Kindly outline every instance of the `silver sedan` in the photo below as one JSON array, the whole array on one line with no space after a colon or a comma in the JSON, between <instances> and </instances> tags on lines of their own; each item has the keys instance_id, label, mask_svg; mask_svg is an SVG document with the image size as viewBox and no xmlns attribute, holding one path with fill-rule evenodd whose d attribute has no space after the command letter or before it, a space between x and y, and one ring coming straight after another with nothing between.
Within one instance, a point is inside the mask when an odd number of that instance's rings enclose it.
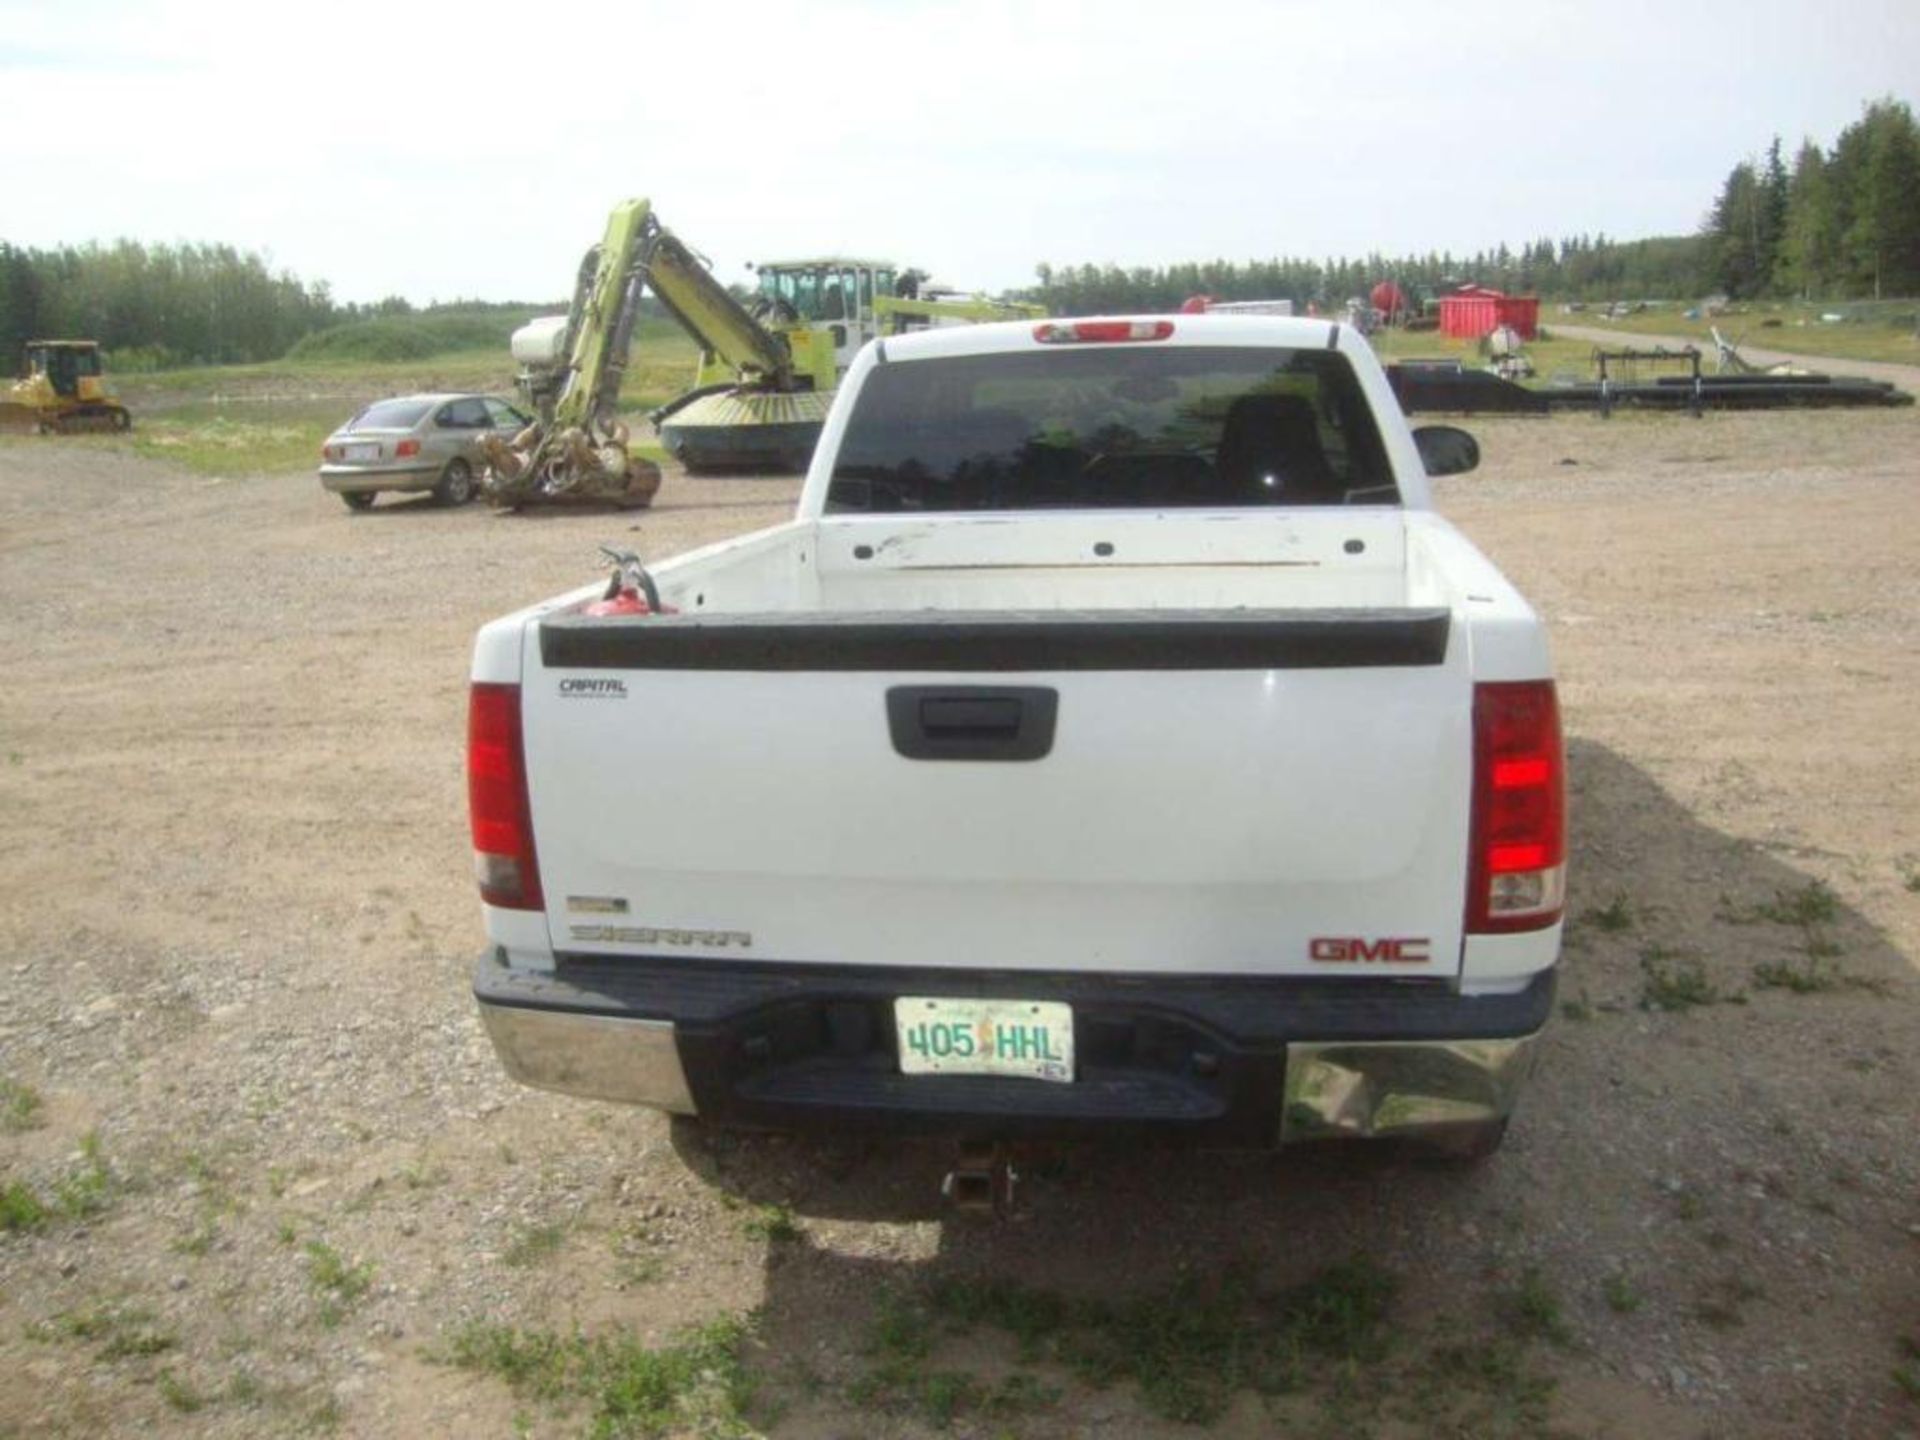
<instances>
[{"instance_id":1,"label":"silver sedan","mask_svg":"<svg viewBox=\"0 0 1920 1440\"><path fill-rule=\"evenodd\" d=\"M338 495L351 510L367 510L382 491L411 492L431 491L442 504L461 505L474 498L484 461L482 439L496 433L507 439L530 423L530 417L497 397L474 394L426 394L382 400L366 407L326 439L319 473L323 488Z\"/></svg>"}]
</instances>

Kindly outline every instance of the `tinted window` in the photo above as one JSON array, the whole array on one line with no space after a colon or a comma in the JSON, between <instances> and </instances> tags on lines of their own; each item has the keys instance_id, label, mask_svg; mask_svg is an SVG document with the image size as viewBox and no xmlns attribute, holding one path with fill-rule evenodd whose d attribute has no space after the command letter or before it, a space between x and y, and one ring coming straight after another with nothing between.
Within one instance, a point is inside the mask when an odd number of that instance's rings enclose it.
<instances>
[{"instance_id":1,"label":"tinted window","mask_svg":"<svg viewBox=\"0 0 1920 1440\"><path fill-rule=\"evenodd\" d=\"M829 512L1267 506L1397 502L1398 496L1373 415L1344 356L1328 350L1090 345L1084 348L884 363L868 373L838 454L827 506Z\"/></svg>"},{"instance_id":2,"label":"tinted window","mask_svg":"<svg viewBox=\"0 0 1920 1440\"><path fill-rule=\"evenodd\" d=\"M394 400L375 403L353 419L346 428L350 430L367 429L411 429L424 417L430 407L430 402L406 400Z\"/></svg>"}]
</instances>

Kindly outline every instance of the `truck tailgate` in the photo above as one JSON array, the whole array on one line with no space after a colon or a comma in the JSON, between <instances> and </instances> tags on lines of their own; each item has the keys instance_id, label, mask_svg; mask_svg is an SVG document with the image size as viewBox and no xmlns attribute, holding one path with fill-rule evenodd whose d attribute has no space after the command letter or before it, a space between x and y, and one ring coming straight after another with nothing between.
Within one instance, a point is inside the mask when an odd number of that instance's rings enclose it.
<instances>
[{"instance_id":1,"label":"truck tailgate","mask_svg":"<svg viewBox=\"0 0 1920 1440\"><path fill-rule=\"evenodd\" d=\"M575 955L706 954L775 961L1148 973L1455 975L1460 962L1471 760L1470 658L1446 610L919 615L555 618L527 626L522 687L536 846L554 949Z\"/></svg>"}]
</instances>

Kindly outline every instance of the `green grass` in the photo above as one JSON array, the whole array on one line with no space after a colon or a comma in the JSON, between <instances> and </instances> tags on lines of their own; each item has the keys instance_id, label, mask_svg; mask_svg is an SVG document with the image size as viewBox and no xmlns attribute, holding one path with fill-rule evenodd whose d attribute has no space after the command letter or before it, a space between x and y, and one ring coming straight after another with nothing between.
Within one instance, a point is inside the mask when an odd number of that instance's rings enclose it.
<instances>
[{"instance_id":1,"label":"green grass","mask_svg":"<svg viewBox=\"0 0 1920 1440\"><path fill-rule=\"evenodd\" d=\"M452 352L488 350L506 354L513 331L539 313L531 309L516 312L444 310L436 312L382 316L337 325L304 336L288 350L283 363L323 362L366 363L416 362Z\"/></svg>"},{"instance_id":2,"label":"green grass","mask_svg":"<svg viewBox=\"0 0 1920 1440\"><path fill-rule=\"evenodd\" d=\"M802 1238L803 1233L790 1208L784 1205L759 1206L741 1222L741 1230L749 1238L776 1244L793 1242Z\"/></svg>"},{"instance_id":3,"label":"green grass","mask_svg":"<svg viewBox=\"0 0 1920 1440\"><path fill-rule=\"evenodd\" d=\"M97 1345L97 1355L104 1360L149 1357L177 1349L178 1339L174 1333L159 1327L153 1312L145 1307L109 1302L57 1313L52 1320L27 1327L27 1338L43 1343L73 1342Z\"/></svg>"},{"instance_id":4,"label":"green grass","mask_svg":"<svg viewBox=\"0 0 1920 1440\"><path fill-rule=\"evenodd\" d=\"M277 416L270 407L223 407L204 402L176 407L158 415L144 415L129 438L113 443L128 445L138 456L177 463L199 474L223 479L318 468L321 444L349 412L339 404L283 407Z\"/></svg>"},{"instance_id":5,"label":"green grass","mask_svg":"<svg viewBox=\"0 0 1920 1440\"><path fill-rule=\"evenodd\" d=\"M375 1267L371 1261L350 1262L346 1256L322 1240L311 1240L306 1245L309 1285L321 1302L319 1317L324 1327L332 1328L338 1325L348 1310L362 1298L370 1288Z\"/></svg>"},{"instance_id":6,"label":"green grass","mask_svg":"<svg viewBox=\"0 0 1920 1440\"><path fill-rule=\"evenodd\" d=\"M1789 889L1776 889L1772 900L1753 907L1752 913L1756 918L1778 924L1807 927L1835 922L1840 912L1836 894L1823 881L1815 879L1802 886Z\"/></svg>"},{"instance_id":7,"label":"green grass","mask_svg":"<svg viewBox=\"0 0 1920 1440\"><path fill-rule=\"evenodd\" d=\"M0 1233L35 1230L53 1219L83 1220L104 1213L118 1196L119 1184L106 1160L97 1132L89 1132L81 1139L79 1164L54 1181L50 1194L43 1195L23 1180L9 1180L0 1186Z\"/></svg>"},{"instance_id":8,"label":"green grass","mask_svg":"<svg viewBox=\"0 0 1920 1440\"><path fill-rule=\"evenodd\" d=\"M725 1319L684 1332L667 1346L648 1348L628 1334L582 1335L475 1322L451 1336L444 1358L456 1367L497 1376L519 1397L544 1403L558 1412L587 1412L587 1434L596 1440L660 1436L737 1437L753 1433L745 1416L751 1392L741 1355L748 1328L743 1320Z\"/></svg>"},{"instance_id":9,"label":"green grass","mask_svg":"<svg viewBox=\"0 0 1920 1440\"><path fill-rule=\"evenodd\" d=\"M1514 1289L1503 1298L1502 1307L1510 1326L1519 1338L1526 1340L1544 1340L1563 1347L1571 1343L1572 1337L1562 1314L1558 1295L1537 1268L1531 1267L1524 1271Z\"/></svg>"},{"instance_id":10,"label":"green grass","mask_svg":"<svg viewBox=\"0 0 1920 1440\"><path fill-rule=\"evenodd\" d=\"M162 1369L156 1380L156 1385L164 1401L175 1411L186 1414L196 1413L205 1407L208 1398L170 1369Z\"/></svg>"},{"instance_id":11,"label":"green grass","mask_svg":"<svg viewBox=\"0 0 1920 1440\"><path fill-rule=\"evenodd\" d=\"M377 344L364 359L342 343L297 348L284 360L252 365L197 367L146 373L120 381L121 398L136 415L130 436L78 440L180 464L196 473L220 479L315 470L324 438L366 403L387 396L412 392L479 391L512 397L514 368L507 346L508 324L494 345L473 346L466 331L451 322L436 330L461 345L417 356L381 358ZM672 321L648 320L640 328L619 407L630 423L691 386L699 352ZM389 317L340 328L379 335L431 317ZM657 463L665 454L638 422L632 449ZM497 328L505 322L483 316L486 325Z\"/></svg>"},{"instance_id":12,"label":"green grass","mask_svg":"<svg viewBox=\"0 0 1920 1440\"><path fill-rule=\"evenodd\" d=\"M1607 1277L1602 1286L1603 1296L1609 1309L1622 1315L1634 1313L1642 1307L1643 1299L1624 1273L1616 1273Z\"/></svg>"},{"instance_id":13,"label":"green grass","mask_svg":"<svg viewBox=\"0 0 1920 1440\"><path fill-rule=\"evenodd\" d=\"M516 1267L527 1267L543 1262L559 1252L565 1241L565 1228L557 1223L548 1223L519 1229L502 1252L502 1259L505 1264Z\"/></svg>"},{"instance_id":14,"label":"green grass","mask_svg":"<svg viewBox=\"0 0 1920 1440\"><path fill-rule=\"evenodd\" d=\"M1915 317L1920 301L1908 299L1875 304L1867 302L1757 302L1738 305L1722 316L1687 320L1680 305L1609 321L1592 312L1559 317L1566 324L1621 333L1623 345L1640 335L1663 335L1690 340L1703 350L1703 368L1712 371L1715 354L1710 328L1715 327L1733 344L1823 359L1875 360L1920 364L1920 340L1915 340ZM1825 323L1819 316L1836 312L1850 317L1842 323ZM1544 322L1551 328L1554 316Z\"/></svg>"},{"instance_id":15,"label":"green grass","mask_svg":"<svg viewBox=\"0 0 1920 1440\"><path fill-rule=\"evenodd\" d=\"M31 1086L11 1079L0 1078L0 1132L18 1133L42 1127L45 1123L43 1096Z\"/></svg>"},{"instance_id":16,"label":"green grass","mask_svg":"<svg viewBox=\"0 0 1920 1440\"><path fill-rule=\"evenodd\" d=\"M66 1218L85 1219L104 1212L112 1203L116 1189L113 1175L104 1155L97 1132L89 1132L81 1141L81 1164L54 1184L54 1207Z\"/></svg>"},{"instance_id":17,"label":"green grass","mask_svg":"<svg viewBox=\"0 0 1920 1440\"><path fill-rule=\"evenodd\" d=\"M49 1211L37 1193L23 1181L11 1180L0 1186L0 1233L28 1231L39 1228L49 1217Z\"/></svg>"},{"instance_id":18,"label":"green grass","mask_svg":"<svg viewBox=\"0 0 1920 1440\"><path fill-rule=\"evenodd\" d=\"M1484 368L1492 362L1475 341L1456 340L1431 332L1383 331L1369 338L1375 351L1383 362L1408 359L1455 359L1470 368ZM1591 342L1554 338L1549 326L1544 337L1523 347L1535 368L1534 384L1545 383L1557 378L1586 379L1597 378L1592 358L1595 347Z\"/></svg>"},{"instance_id":19,"label":"green grass","mask_svg":"<svg viewBox=\"0 0 1920 1440\"><path fill-rule=\"evenodd\" d=\"M480 390L510 394L516 367L508 350L508 333L501 333L497 342L451 344L430 354L386 359L316 351L255 364L185 367L137 374L116 380L139 425L147 408L176 398L313 394L317 391L365 400L411 391ZM657 390L667 397L690 387L699 352L691 339L672 321L647 318L638 327L623 390L631 395Z\"/></svg>"},{"instance_id":20,"label":"green grass","mask_svg":"<svg viewBox=\"0 0 1920 1440\"><path fill-rule=\"evenodd\" d=\"M938 1336L988 1327L1009 1334L1023 1363L1057 1363L1094 1388L1131 1384L1147 1408L1164 1419L1202 1425L1220 1417L1237 1391L1282 1395L1361 1374L1382 1361L1389 1348L1388 1314L1398 1281L1359 1257L1326 1270L1298 1288L1264 1296L1233 1280L1209 1287L1187 1285L1117 1301L1079 1300L1001 1280L945 1280L916 1293L894 1296L880 1309L867 1343L869 1367L850 1392L857 1403L909 1410L940 1425L966 1414L988 1416L1012 1406L1051 1404L1051 1391L1022 1387L1018 1398L972 1377L953 1378L928 1364Z\"/></svg>"}]
</instances>

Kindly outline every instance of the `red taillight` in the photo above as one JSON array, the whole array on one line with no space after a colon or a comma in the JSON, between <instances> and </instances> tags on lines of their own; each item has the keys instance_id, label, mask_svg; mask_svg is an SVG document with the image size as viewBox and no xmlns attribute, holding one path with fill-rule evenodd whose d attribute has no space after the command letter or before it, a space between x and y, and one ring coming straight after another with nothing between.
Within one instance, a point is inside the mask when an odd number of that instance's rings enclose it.
<instances>
[{"instance_id":1,"label":"red taillight","mask_svg":"<svg viewBox=\"0 0 1920 1440\"><path fill-rule=\"evenodd\" d=\"M1175 327L1171 320L1118 320L1114 321L1086 321L1050 322L1037 325L1033 332L1035 340L1044 343L1104 343L1165 340L1173 335Z\"/></svg>"},{"instance_id":2,"label":"red taillight","mask_svg":"<svg viewBox=\"0 0 1920 1440\"><path fill-rule=\"evenodd\" d=\"M324 461L332 462L339 458L339 448L330 444L322 447L322 457Z\"/></svg>"},{"instance_id":3,"label":"red taillight","mask_svg":"<svg viewBox=\"0 0 1920 1440\"><path fill-rule=\"evenodd\" d=\"M405 439L398 442L395 448L395 458L406 458L419 454L421 447L421 442L417 439Z\"/></svg>"},{"instance_id":4,"label":"red taillight","mask_svg":"<svg viewBox=\"0 0 1920 1440\"><path fill-rule=\"evenodd\" d=\"M1565 881L1564 759L1555 690L1552 681L1477 684L1474 694L1474 768L1470 873L1465 925L1469 933L1497 933L1541 929L1558 922L1564 907Z\"/></svg>"},{"instance_id":5,"label":"red taillight","mask_svg":"<svg viewBox=\"0 0 1920 1440\"><path fill-rule=\"evenodd\" d=\"M520 712L520 686L511 684L476 683L471 686L467 762L471 828L476 874L483 900L492 905L523 910L542 910L543 898L533 840Z\"/></svg>"}]
</instances>

